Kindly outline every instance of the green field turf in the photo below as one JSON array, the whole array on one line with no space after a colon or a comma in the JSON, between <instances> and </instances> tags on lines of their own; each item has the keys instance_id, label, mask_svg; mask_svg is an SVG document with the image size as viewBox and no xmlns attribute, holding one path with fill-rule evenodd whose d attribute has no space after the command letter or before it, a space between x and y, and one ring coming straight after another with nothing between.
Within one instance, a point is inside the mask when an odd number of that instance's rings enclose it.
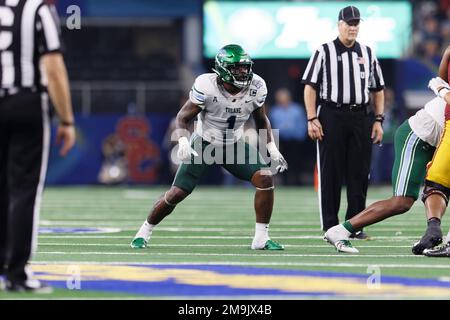
<instances>
[{"instance_id":1,"label":"green field turf","mask_svg":"<svg viewBox=\"0 0 450 320\"><path fill-rule=\"evenodd\" d=\"M33 267L39 268L51 265L78 265L91 264L98 265L146 264L150 265L165 264L175 265L194 264L241 266L278 269L323 271L370 275L370 268L377 267L383 276L389 275L416 278L426 278L450 281L450 259L439 259L411 255L411 245L420 238L426 226L423 204L418 201L409 213L389 219L365 229L373 239L369 241L353 241L353 245L361 251L359 255L337 253L332 246L323 241L319 217L317 196L312 188L276 188L275 205L269 232L273 239L285 245L285 251L254 251L249 249L254 232L253 189L242 187L230 188L200 187L154 230L148 249L134 250L128 246L136 231L144 220L153 202L165 189L161 188L49 187L44 192L41 215L41 227L62 227L83 228L87 227L118 228L118 232L92 234L40 234L38 252L33 260ZM138 294L115 293L111 290L90 291L58 289L46 298L149 298ZM389 197L392 189L370 187L367 204ZM30 298L35 296L25 294L19 295L0 293L1 299ZM344 191L339 218L343 219L346 204ZM446 235L450 225L445 217L441 228Z\"/></svg>"}]
</instances>

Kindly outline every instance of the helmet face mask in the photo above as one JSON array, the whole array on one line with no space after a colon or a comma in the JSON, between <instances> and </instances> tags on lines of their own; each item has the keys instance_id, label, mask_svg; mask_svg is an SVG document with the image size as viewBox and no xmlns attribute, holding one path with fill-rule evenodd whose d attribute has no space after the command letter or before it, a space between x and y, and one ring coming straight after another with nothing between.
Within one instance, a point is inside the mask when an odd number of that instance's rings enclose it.
<instances>
[{"instance_id":1,"label":"helmet face mask","mask_svg":"<svg viewBox=\"0 0 450 320\"><path fill-rule=\"evenodd\" d=\"M248 54L238 45L228 45L219 50L215 58L215 67L213 70L223 82L228 83L238 88L242 89L248 87L252 81L253 75L252 68L253 62Z\"/></svg>"}]
</instances>

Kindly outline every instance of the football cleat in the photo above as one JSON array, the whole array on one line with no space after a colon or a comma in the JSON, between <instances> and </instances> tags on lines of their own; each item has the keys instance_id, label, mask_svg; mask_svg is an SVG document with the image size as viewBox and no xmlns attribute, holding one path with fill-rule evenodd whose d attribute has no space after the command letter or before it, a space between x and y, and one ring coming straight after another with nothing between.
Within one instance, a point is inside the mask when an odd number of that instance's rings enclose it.
<instances>
[{"instance_id":1,"label":"football cleat","mask_svg":"<svg viewBox=\"0 0 450 320\"><path fill-rule=\"evenodd\" d=\"M334 245L334 246L338 252L351 253L359 253L359 250L353 247L350 241L348 240L339 240L335 242L333 242L327 241L331 244Z\"/></svg>"},{"instance_id":2,"label":"football cleat","mask_svg":"<svg viewBox=\"0 0 450 320\"><path fill-rule=\"evenodd\" d=\"M421 255L425 249L430 249L442 243L442 233L440 229L433 228L433 229L428 228L425 234L419 241L414 244L412 248L412 252L416 255Z\"/></svg>"},{"instance_id":3,"label":"football cleat","mask_svg":"<svg viewBox=\"0 0 450 320\"><path fill-rule=\"evenodd\" d=\"M348 233L342 225L337 225L329 229L328 229L324 235L324 240L334 246L338 252L353 253L358 253L359 251L353 247L351 243L348 239Z\"/></svg>"},{"instance_id":4,"label":"football cleat","mask_svg":"<svg viewBox=\"0 0 450 320\"><path fill-rule=\"evenodd\" d=\"M137 237L139 238L134 238L130 245L131 247L132 248L137 249L146 248L147 246L148 241L141 237Z\"/></svg>"},{"instance_id":5,"label":"football cleat","mask_svg":"<svg viewBox=\"0 0 450 320\"><path fill-rule=\"evenodd\" d=\"M438 246L434 248L430 249L425 249L422 254L428 257L450 257L450 242L448 242L444 245Z\"/></svg>"},{"instance_id":6,"label":"football cleat","mask_svg":"<svg viewBox=\"0 0 450 320\"><path fill-rule=\"evenodd\" d=\"M259 248L252 244L251 249L256 250L284 250L284 246L270 239L266 241L264 246Z\"/></svg>"}]
</instances>

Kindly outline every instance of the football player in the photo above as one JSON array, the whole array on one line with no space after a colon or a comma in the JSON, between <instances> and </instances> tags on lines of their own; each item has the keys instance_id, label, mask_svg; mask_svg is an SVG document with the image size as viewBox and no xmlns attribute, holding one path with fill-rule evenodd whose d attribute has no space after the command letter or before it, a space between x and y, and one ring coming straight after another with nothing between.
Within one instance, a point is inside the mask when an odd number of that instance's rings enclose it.
<instances>
[{"instance_id":1,"label":"football player","mask_svg":"<svg viewBox=\"0 0 450 320\"><path fill-rule=\"evenodd\" d=\"M436 151L432 161L429 165L426 177L424 193L424 201L427 215L429 214L443 216L447 207L450 195L450 87L448 82L450 79L450 45L446 51L447 55L444 54L443 62L448 66L448 73L446 81L438 77L429 81L429 86L435 94L441 97L447 103L445 111L445 126L444 133L438 148ZM450 257L450 230L449 232L446 244L437 248L424 250L424 255L432 257Z\"/></svg>"},{"instance_id":2,"label":"football player","mask_svg":"<svg viewBox=\"0 0 450 320\"><path fill-rule=\"evenodd\" d=\"M440 96L429 102L413 116L403 123L397 130L395 140L395 159L392 174L393 196L389 199L376 202L351 219L329 229L325 234L325 240L334 245L338 252L358 253L357 249L353 247L349 240L349 235L356 230L378 222L395 215L407 212L418 198L420 189L426 173L426 165L433 157L435 147L439 144L444 128L445 119L444 114L446 103ZM413 254L422 254L424 249L432 248L442 242L442 233L440 225L443 213L427 210L427 229L423 238L412 247ZM442 63L438 73L442 76L447 77L447 67L443 68Z\"/></svg>"},{"instance_id":3,"label":"football player","mask_svg":"<svg viewBox=\"0 0 450 320\"><path fill-rule=\"evenodd\" d=\"M268 230L274 201L274 187L272 173L267 164L263 162L258 151L243 140L243 126L252 114L257 129L266 129L267 148L271 161L278 164L277 169L280 173L288 169L287 163L275 145L270 124L263 107L267 94L267 88L264 80L252 71L253 61L240 45L231 44L223 47L216 55L214 73L206 73L197 77L190 92L188 101L183 105L176 118L176 125L178 133L178 157L182 162L176 174L172 187L155 203L153 208L131 243L131 248L145 248L156 225L172 212L176 206L192 192L201 178L212 164L220 164L234 176L252 183L256 189L254 203L256 214L256 227L251 249L284 250L283 246L269 238ZM189 141L187 126L197 116L197 125L194 133Z\"/></svg>"}]
</instances>

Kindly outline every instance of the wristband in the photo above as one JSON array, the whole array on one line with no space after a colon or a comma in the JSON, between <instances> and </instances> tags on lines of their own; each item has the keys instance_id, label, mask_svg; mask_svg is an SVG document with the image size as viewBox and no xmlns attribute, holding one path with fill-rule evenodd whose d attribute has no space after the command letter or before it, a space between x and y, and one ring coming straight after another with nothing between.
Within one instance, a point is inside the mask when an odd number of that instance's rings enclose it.
<instances>
[{"instance_id":1,"label":"wristband","mask_svg":"<svg viewBox=\"0 0 450 320\"><path fill-rule=\"evenodd\" d=\"M309 119L306 121L310 122L319 118L316 116L314 117Z\"/></svg>"}]
</instances>

